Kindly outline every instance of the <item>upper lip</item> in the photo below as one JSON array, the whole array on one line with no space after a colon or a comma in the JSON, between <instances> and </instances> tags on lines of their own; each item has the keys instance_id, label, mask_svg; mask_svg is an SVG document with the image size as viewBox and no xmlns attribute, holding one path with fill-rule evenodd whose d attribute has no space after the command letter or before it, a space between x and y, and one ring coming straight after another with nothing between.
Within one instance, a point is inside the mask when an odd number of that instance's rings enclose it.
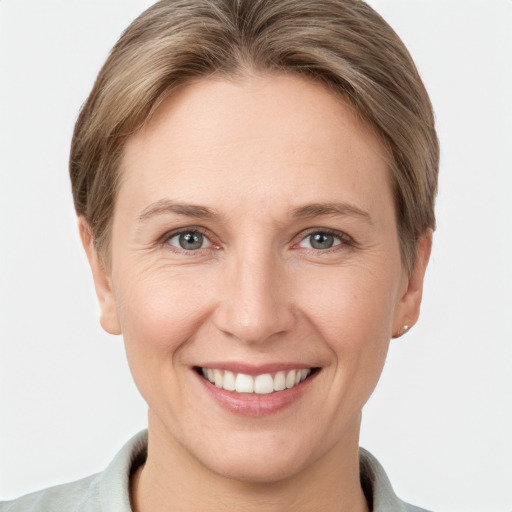
<instances>
[{"instance_id":1,"label":"upper lip","mask_svg":"<svg viewBox=\"0 0 512 512\"><path fill-rule=\"evenodd\" d=\"M255 365L242 362L222 362L207 362L196 365L199 368L224 370L225 371L230 371L234 373L241 373L254 376L269 373L275 373L281 371L285 371L301 369L312 369L316 366L308 364L296 362L286 363L275 362Z\"/></svg>"}]
</instances>

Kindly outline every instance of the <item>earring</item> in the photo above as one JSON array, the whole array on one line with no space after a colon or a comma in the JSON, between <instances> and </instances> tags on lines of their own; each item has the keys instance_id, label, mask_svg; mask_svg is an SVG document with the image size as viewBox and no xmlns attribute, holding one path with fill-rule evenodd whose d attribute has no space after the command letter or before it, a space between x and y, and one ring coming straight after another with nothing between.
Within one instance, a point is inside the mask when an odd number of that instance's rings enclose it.
<instances>
[{"instance_id":1,"label":"earring","mask_svg":"<svg viewBox=\"0 0 512 512\"><path fill-rule=\"evenodd\" d=\"M410 328L409 327L408 325L404 325L403 327L399 329L398 333L393 337L395 338L399 338L408 332Z\"/></svg>"}]
</instances>

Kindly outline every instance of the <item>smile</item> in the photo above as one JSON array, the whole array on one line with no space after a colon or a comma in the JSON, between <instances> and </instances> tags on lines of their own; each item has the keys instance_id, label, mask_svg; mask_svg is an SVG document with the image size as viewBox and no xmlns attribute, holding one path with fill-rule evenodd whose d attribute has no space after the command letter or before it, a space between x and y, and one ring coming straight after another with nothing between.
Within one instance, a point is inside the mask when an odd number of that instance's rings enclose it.
<instances>
[{"instance_id":1,"label":"smile","mask_svg":"<svg viewBox=\"0 0 512 512\"><path fill-rule=\"evenodd\" d=\"M233 392L266 395L282 391L293 388L297 386L311 375L314 369L310 368L302 369L294 369L272 373L265 373L253 376L243 373L237 373L226 370L207 368L198 368L203 377L218 388Z\"/></svg>"}]
</instances>

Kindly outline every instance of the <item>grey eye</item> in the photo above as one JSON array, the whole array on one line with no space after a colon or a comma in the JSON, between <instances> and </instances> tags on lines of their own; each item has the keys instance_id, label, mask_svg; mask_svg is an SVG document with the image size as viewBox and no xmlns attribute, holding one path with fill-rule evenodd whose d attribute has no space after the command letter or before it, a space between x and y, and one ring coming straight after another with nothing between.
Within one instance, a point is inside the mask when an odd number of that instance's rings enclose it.
<instances>
[{"instance_id":1,"label":"grey eye","mask_svg":"<svg viewBox=\"0 0 512 512\"><path fill-rule=\"evenodd\" d=\"M183 232L175 235L169 238L169 242L172 246L180 248L187 251L193 251L205 248L211 245L208 239L201 233L197 231L191 231L187 232Z\"/></svg>"},{"instance_id":2,"label":"grey eye","mask_svg":"<svg viewBox=\"0 0 512 512\"><path fill-rule=\"evenodd\" d=\"M302 247L311 248L319 250L323 250L331 248L334 246L341 244L341 239L337 236L327 232L317 232L309 235L298 245Z\"/></svg>"}]
</instances>

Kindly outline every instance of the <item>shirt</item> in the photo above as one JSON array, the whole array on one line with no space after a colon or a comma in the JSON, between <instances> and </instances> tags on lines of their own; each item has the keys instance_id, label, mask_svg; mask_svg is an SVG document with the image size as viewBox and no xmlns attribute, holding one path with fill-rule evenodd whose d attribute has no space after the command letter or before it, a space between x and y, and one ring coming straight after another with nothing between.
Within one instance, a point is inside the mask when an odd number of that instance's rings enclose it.
<instances>
[{"instance_id":1,"label":"shirt","mask_svg":"<svg viewBox=\"0 0 512 512\"><path fill-rule=\"evenodd\" d=\"M105 471L77 481L53 487L29 494L13 501L0 502L0 512L132 512L129 493L130 477L136 468L144 462L147 451L147 431L143 431L132 438L118 453ZM379 462L367 451L360 447L360 471L362 487L373 512L428 512L423 509L405 503L395 495L387 476Z\"/></svg>"}]
</instances>

